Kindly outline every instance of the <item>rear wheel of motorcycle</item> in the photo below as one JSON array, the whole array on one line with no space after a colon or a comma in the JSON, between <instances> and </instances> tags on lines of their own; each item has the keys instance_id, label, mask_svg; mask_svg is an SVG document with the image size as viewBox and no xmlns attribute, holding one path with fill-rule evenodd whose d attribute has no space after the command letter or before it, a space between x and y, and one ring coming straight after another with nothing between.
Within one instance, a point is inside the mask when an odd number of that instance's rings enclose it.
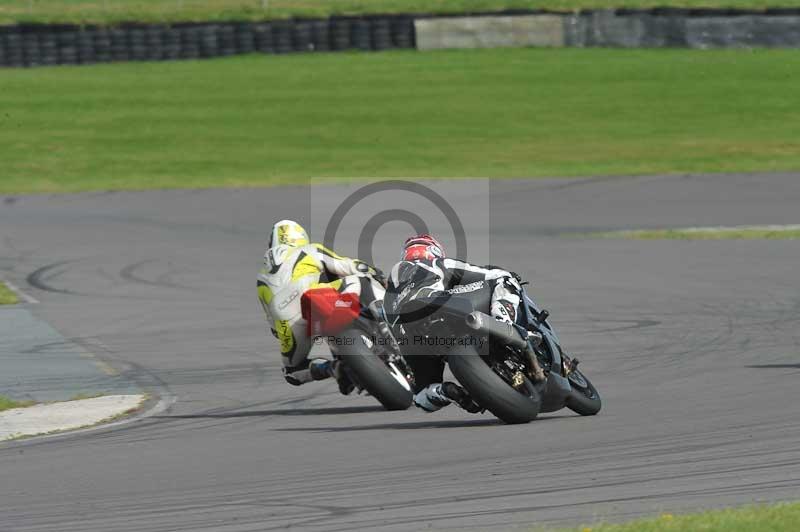
<instances>
[{"instance_id":1,"label":"rear wheel of motorcycle","mask_svg":"<svg viewBox=\"0 0 800 532\"><path fill-rule=\"evenodd\" d=\"M339 355L342 361L355 376L360 384L388 410L404 410L409 408L412 402L412 393L393 376L392 371L370 348L371 340L362 331L355 329L349 329L341 333L345 346L340 349Z\"/></svg>"},{"instance_id":2,"label":"rear wheel of motorcycle","mask_svg":"<svg viewBox=\"0 0 800 532\"><path fill-rule=\"evenodd\" d=\"M569 374L568 379L572 388L571 392L566 399L565 403L568 408L583 416L588 416L595 415L600 411L602 404L599 394L588 378L576 369Z\"/></svg>"},{"instance_id":3,"label":"rear wheel of motorcycle","mask_svg":"<svg viewBox=\"0 0 800 532\"><path fill-rule=\"evenodd\" d=\"M539 393L529 379L525 376L519 392L494 372L473 348L466 345L455 347L448 352L447 361L453 374L474 400L504 422L510 424L517 424L530 422L537 417L541 406L541 399Z\"/></svg>"}]
</instances>

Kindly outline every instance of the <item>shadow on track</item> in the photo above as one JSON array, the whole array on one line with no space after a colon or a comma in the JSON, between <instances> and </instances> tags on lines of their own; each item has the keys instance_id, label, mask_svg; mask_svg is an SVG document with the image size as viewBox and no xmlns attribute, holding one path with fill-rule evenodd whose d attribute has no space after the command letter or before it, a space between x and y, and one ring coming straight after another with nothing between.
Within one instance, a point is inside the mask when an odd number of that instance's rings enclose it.
<instances>
[{"instance_id":1,"label":"shadow on track","mask_svg":"<svg viewBox=\"0 0 800 532\"><path fill-rule=\"evenodd\" d=\"M275 429L276 431L287 432L344 432L378 430L412 430L427 429L460 428L503 425L498 419L480 419L478 420L455 420L405 423L393 423L345 426L337 427L316 427L294 428Z\"/></svg>"},{"instance_id":2,"label":"shadow on track","mask_svg":"<svg viewBox=\"0 0 800 532\"><path fill-rule=\"evenodd\" d=\"M329 415L337 415L367 413L378 412L386 412L382 406L358 406L356 407L312 408L261 410L240 411L228 412L214 412L191 414L153 416L153 418L168 419L223 419L249 417L286 416Z\"/></svg>"},{"instance_id":3,"label":"shadow on track","mask_svg":"<svg viewBox=\"0 0 800 532\"><path fill-rule=\"evenodd\" d=\"M745 367L753 369L800 369L800 363L795 364L765 364L749 365Z\"/></svg>"},{"instance_id":4,"label":"shadow on track","mask_svg":"<svg viewBox=\"0 0 800 532\"><path fill-rule=\"evenodd\" d=\"M344 432L378 430L409 430L432 429L455 428L469 428L503 426L510 426L495 418L481 418L483 419L424 421L420 422L398 423L392 423L330 427L281 428L273 429L277 431L288 432ZM542 422L564 418L572 418L576 416L564 415L562 416L554 416L542 417L532 422L534 425Z\"/></svg>"}]
</instances>

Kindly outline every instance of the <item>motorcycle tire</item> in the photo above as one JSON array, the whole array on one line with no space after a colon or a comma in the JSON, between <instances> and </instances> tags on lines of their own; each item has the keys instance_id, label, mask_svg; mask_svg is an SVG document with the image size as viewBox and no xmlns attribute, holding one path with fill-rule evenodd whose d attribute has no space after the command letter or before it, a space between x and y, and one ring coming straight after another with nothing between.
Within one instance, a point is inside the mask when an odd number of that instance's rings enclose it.
<instances>
[{"instance_id":1,"label":"motorcycle tire","mask_svg":"<svg viewBox=\"0 0 800 532\"><path fill-rule=\"evenodd\" d=\"M369 348L369 342L362 338L363 332L356 329L347 329L341 335L344 344L339 353L340 358L349 371L353 373L360 384L389 411L400 410L406 410L411 406L413 397L411 390L402 385L392 373L391 369Z\"/></svg>"},{"instance_id":2,"label":"motorcycle tire","mask_svg":"<svg viewBox=\"0 0 800 532\"><path fill-rule=\"evenodd\" d=\"M478 404L487 409L498 418L508 424L518 424L530 422L536 418L540 410L541 404L541 396L530 380L525 376L523 386L527 395L518 391L494 372L472 347L466 345L455 347L448 352L447 359L451 371L460 383Z\"/></svg>"},{"instance_id":3,"label":"motorcycle tire","mask_svg":"<svg viewBox=\"0 0 800 532\"><path fill-rule=\"evenodd\" d=\"M566 406L577 414L584 416L596 415L600 410L602 406L602 401L596 389L586 376L581 373L580 370L575 369L568 377L572 389L565 402Z\"/></svg>"}]
</instances>

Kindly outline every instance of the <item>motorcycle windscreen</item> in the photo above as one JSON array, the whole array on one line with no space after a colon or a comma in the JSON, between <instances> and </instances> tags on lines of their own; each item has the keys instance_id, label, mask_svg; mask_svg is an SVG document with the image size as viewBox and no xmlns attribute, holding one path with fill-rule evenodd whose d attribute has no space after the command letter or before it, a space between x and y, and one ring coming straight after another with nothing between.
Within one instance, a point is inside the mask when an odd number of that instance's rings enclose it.
<instances>
[{"instance_id":1,"label":"motorcycle windscreen","mask_svg":"<svg viewBox=\"0 0 800 532\"><path fill-rule=\"evenodd\" d=\"M336 335L342 331L358 317L361 310L359 298L356 294L346 293L340 293L335 289L327 287L308 289L301 298L302 317L307 321L307 333L310 337Z\"/></svg>"}]
</instances>

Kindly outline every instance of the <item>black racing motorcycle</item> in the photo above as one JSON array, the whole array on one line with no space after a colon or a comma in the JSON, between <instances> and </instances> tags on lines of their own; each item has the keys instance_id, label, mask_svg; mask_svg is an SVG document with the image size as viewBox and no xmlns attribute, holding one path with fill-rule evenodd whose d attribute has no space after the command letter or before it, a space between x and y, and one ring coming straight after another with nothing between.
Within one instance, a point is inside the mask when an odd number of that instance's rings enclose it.
<instances>
[{"instance_id":1,"label":"black racing motorcycle","mask_svg":"<svg viewBox=\"0 0 800 532\"><path fill-rule=\"evenodd\" d=\"M555 331L549 322L549 313L536 305L523 288L519 313L515 325L499 321L489 315L492 288L488 283L480 282L456 288L427 301L413 300L410 308L402 305L389 319L402 350L409 349L406 357L421 354L420 348L427 350L427 356L443 356L455 377L477 403L508 424L531 422L541 412L552 412L566 407L581 415L595 415L601 410L601 399L596 389L578 367L578 359L569 357L564 351Z\"/></svg>"}]
</instances>

